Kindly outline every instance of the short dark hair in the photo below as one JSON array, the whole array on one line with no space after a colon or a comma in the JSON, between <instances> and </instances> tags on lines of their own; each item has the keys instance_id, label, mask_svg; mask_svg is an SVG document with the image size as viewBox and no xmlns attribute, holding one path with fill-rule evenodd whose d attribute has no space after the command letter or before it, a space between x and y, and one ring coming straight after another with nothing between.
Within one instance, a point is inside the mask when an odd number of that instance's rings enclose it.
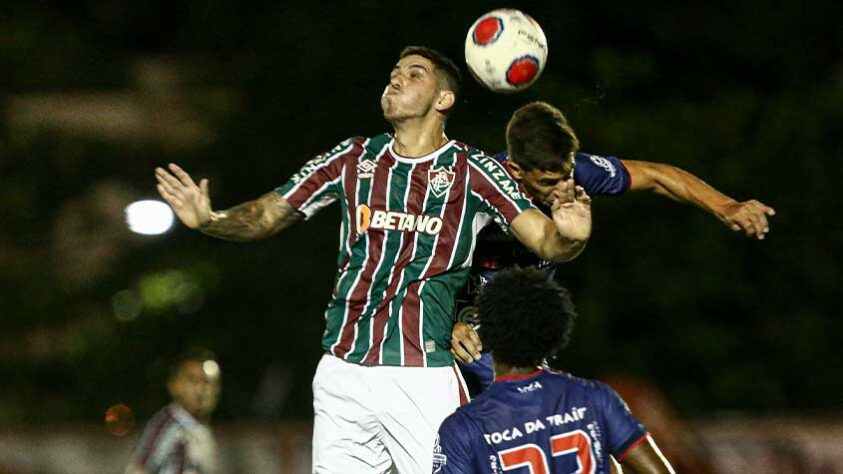
<instances>
[{"instance_id":1,"label":"short dark hair","mask_svg":"<svg viewBox=\"0 0 843 474\"><path fill-rule=\"evenodd\" d=\"M538 169L548 171L563 171L569 165L570 155L578 151L579 147L579 141L562 112L548 103L542 102L533 102L518 109L514 112L507 126L506 137L510 160L527 170Z\"/></svg>"},{"instance_id":2,"label":"short dark hair","mask_svg":"<svg viewBox=\"0 0 843 474\"><path fill-rule=\"evenodd\" d=\"M491 281L484 286L476 300L480 325L479 334L485 348L493 353L495 360L517 367L539 366L542 361L567 345L576 316L575 309L568 291L550 278L545 272L531 267L523 268L515 267L498 272Z\"/></svg>"},{"instance_id":3,"label":"short dark hair","mask_svg":"<svg viewBox=\"0 0 843 474\"><path fill-rule=\"evenodd\" d=\"M208 360L217 361L215 354L211 351L202 347L194 346L186 349L175 357L170 364L168 372L168 380L172 380L178 376L180 371L185 364L189 362L198 362L203 363Z\"/></svg>"},{"instance_id":4,"label":"short dark hair","mask_svg":"<svg viewBox=\"0 0 843 474\"><path fill-rule=\"evenodd\" d=\"M460 98L462 77L459 67L449 58L444 54L437 50L423 46L407 46L400 52L399 59L412 55L417 55L425 58L432 62L436 69L435 72L440 81L440 85L445 85L444 89L452 91L455 96L455 106L457 102L456 99Z\"/></svg>"}]
</instances>

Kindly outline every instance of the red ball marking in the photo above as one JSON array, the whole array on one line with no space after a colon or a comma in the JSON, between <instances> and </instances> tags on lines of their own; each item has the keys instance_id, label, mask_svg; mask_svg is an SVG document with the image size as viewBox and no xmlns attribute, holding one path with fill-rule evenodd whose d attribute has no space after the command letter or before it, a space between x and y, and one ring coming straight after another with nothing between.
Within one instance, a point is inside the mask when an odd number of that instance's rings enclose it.
<instances>
[{"instance_id":1,"label":"red ball marking","mask_svg":"<svg viewBox=\"0 0 843 474\"><path fill-rule=\"evenodd\" d=\"M502 30L502 23L500 19L496 17L489 17L479 22L474 31L473 35L473 39L476 44L485 45L495 41Z\"/></svg>"},{"instance_id":2,"label":"red ball marking","mask_svg":"<svg viewBox=\"0 0 843 474\"><path fill-rule=\"evenodd\" d=\"M517 59L512 63L507 71L507 81L511 84L517 86L526 84L533 80L538 72L539 66L538 62L535 58L528 56Z\"/></svg>"}]
</instances>

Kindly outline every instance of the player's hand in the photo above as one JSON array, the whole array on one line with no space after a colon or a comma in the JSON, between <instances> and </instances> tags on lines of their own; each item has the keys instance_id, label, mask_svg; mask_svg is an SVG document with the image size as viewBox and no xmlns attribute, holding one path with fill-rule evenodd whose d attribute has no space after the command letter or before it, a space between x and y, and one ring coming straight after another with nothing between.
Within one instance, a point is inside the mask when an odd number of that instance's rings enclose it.
<instances>
[{"instance_id":1,"label":"player's hand","mask_svg":"<svg viewBox=\"0 0 843 474\"><path fill-rule=\"evenodd\" d=\"M157 182L157 189L159 193L170 205L180 220L189 228L196 229L208 223L211 218L211 207L208 189L208 179L201 179L198 187L187 173L175 164L168 164L169 170L158 167L155 171Z\"/></svg>"},{"instance_id":2,"label":"player's hand","mask_svg":"<svg viewBox=\"0 0 843 474\"><path fill-rule=\"evenodd\" d=\"M452 329L451 352L455 358L464 363L471 363L481 358L482 344L476 330L469 324L462 322L457 322Z\"/></svg>"},{"instance_id":3,"label":"player's hand","mask_svg":"<svg viewBox=\"0 0 843 474\"><path fill-rule=\"evenodd\" d=\"M554 199L551 207L553 220L561 235L572 240L585 241L590 237L592 223L591 214L591 199L582 187L575 184L574 180L569 179L560 182L553 191Z\"/></svg>"},{"instance_id":4,"label":"player's hand","mask_svg":"<svg viewBox=\"0 0 843 474\"><path fill-rule=\"evenodd\" d=\"M769 230L768 216L775 216L775 210L756 200L750 200L742 202L734 202L725 206L721 212L719 217L729 228L735 231L739 231L743 230L748 237L755 237L760 240L764 239Z\"/></svg>"}]
</instances>

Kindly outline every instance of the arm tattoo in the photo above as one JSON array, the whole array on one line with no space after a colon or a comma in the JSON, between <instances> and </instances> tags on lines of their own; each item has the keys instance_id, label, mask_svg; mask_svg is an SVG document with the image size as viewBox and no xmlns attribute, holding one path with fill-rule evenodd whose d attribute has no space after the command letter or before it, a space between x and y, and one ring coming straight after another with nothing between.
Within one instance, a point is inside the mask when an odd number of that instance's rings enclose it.
<instances>
[{"instance_id":1,"label":"arm tattoo","mask_svg":"<svg viewBox=\"0 0 843 474\"><path fill-rule=\"evenodd\" d=\"M275 234L288 227L301 219L302 214L295 210L285 199L275 192L270 192L254 200L249 201L224 211L213 212L211 220L199 229L203 233L222 239L236 241L248 241L262 239Z\"/></svg>"}]
</instances>

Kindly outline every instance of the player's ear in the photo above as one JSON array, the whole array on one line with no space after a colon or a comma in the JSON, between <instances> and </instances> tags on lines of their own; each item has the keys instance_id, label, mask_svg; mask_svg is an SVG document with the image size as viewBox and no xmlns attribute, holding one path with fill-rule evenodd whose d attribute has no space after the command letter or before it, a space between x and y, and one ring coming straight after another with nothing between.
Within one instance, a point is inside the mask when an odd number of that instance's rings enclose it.
<instances>
[{"instance_id":1,"label":"player's ear","mask_svg":"<svg viewBox=\"0 0 843 474\"><path fill-rule=\"evenodd\" d=\"M504 163L510 174L515 180L519 182L523 179L524 175L524 171L522 167L510 159Z\"/></svg>"},{"instance_id":2,"label":"player's ear","mask_svg":"<svg viewBox=\"0 0 843 474\"><path fill-rule=\"evenodd\" d=\"M455 103L455 95L453 91L447 90L441 90L436 104L436 110L440 112L445 113L453 107Z\"/></svg>"},{"instance_id":3,"label":"player's ear","mask_svg":"<svg viewBox=\"0 0 843 474\"><path fill-rule=\"evenodd\" d=\"M179 389L177 379L176 381L173 377L167 381L167 390L172 399L176 399L179 394Z\"/></svg>"}]
</instances>

